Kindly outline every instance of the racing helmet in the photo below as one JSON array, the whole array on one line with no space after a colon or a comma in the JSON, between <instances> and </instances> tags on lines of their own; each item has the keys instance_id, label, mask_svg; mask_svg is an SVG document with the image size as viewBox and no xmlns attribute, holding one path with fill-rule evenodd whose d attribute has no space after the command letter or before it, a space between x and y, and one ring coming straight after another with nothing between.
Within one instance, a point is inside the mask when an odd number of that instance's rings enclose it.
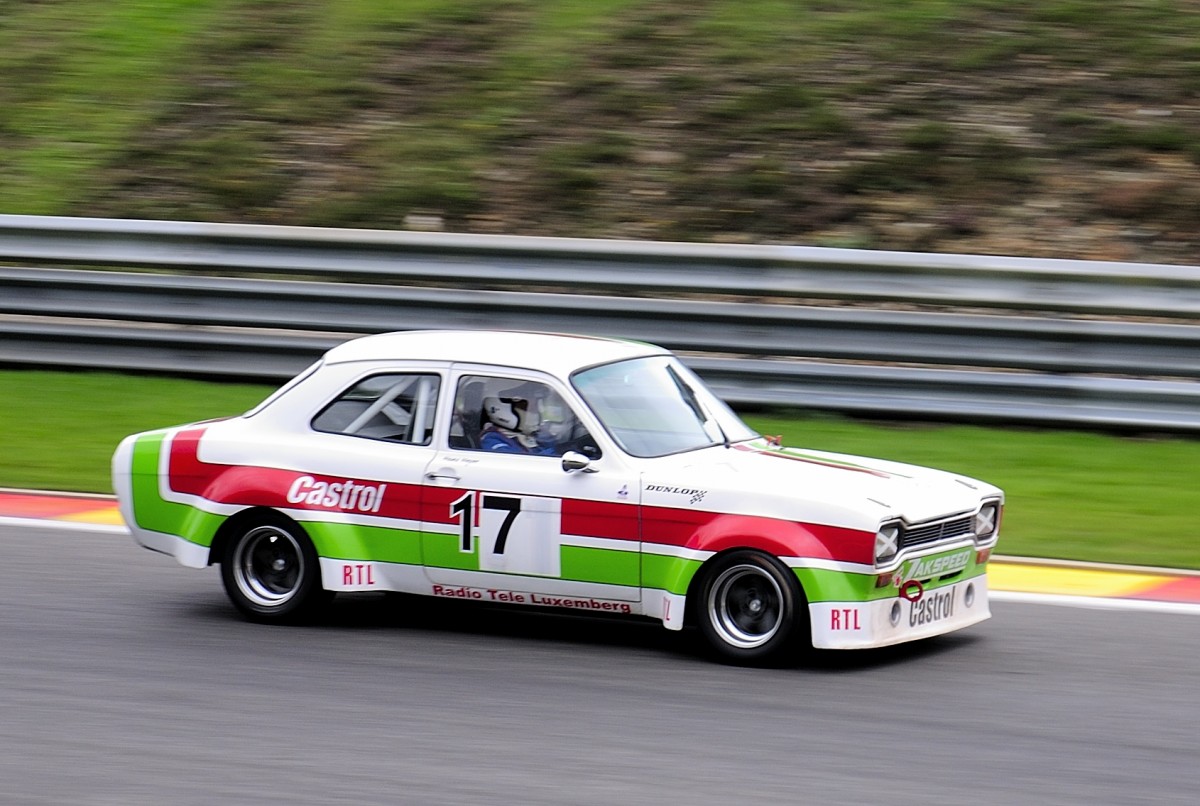
<instances>
[{"instance_id":1,"label":"racing helmet","mask_svg":"<svg viewBox=\"0 0 1200 806\"><path fill-rule=\"evenodd\" d=\"M483 408L485 420L498 426L510 430L517 430L520 423L519 415L514 409L512 399L504 399L494 396L490 396L483 399Z\"/></svg>"},{"instance_id":2,"label":"racing helmet","mask_svg":"<svg viewBox=\"0 0 1200 806\"><path fill-rule=\"evenodd\" d=\"M503 422L493 420L497 425L526 434L534 434L542 423L542 409L548 395L552 394L548 387L541 383L530 381L525 381L498 392L494 396L502 404L508 404L508 409L515 418L515 424L509 426Z\"/></svg>"}]
</instances>

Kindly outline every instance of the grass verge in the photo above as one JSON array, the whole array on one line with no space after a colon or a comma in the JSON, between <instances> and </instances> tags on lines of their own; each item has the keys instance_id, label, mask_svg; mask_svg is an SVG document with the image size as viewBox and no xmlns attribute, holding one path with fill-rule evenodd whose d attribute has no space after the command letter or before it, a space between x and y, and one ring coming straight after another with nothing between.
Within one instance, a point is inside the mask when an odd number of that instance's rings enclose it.
<instances>
[{"instance_id":1,"label":"grass verge","mask_svg":"<svg viewBox=\"0 0 1200 806\"><path fill-rule=\"evenodd\" d=\"M95 373L0 371L0 484L4 487L111 493L110 458L120 439L131 433L198 420L238 414L249 409L273 390L269 387Z\"/></svg>"},{"instance_id":2,"label":"grass verge","mask_svg":"<svg viewBox=\"0 0 1200 806\"><path fill-rule=\"evenodd\" d=\"M800 412L786 415L749 415L746 421L764 433L783 435L786 444L874 456L942 468L987 480L1005 488L1008 502L1000 550L1006 554L1200 569L1200 546L1189 537L1195 497L1194 479L1186 468L1200 466L1200 441L1178 438L1145 439L1076 432L1001 429L967 426L864 423ZM109 458L118 441L128 433L246 411L270 393L272 387L92 373L2 371L0 383L0 486L110 493Z\"/></svg>"}]
</instances>

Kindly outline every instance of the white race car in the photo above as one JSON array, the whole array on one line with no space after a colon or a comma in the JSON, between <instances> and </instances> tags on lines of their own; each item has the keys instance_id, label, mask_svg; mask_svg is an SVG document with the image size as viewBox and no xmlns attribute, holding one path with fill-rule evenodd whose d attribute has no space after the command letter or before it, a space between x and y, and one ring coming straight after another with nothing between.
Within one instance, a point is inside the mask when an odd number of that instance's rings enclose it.
<instances>
[{"instance_id":1,"label":"white race car","mask_svg":"<svg viewBox=\"0 0 1200 806\"><path fill-rule=\"evenodd\" d=\"M785 447L752 431L669 351L633 341L520 332L426 331L376 335L342 344L243 416L131 435L114 454L113 474L122 514L138 542L194 568L219 563L227 596L246 617L262 622L302 621L338 591L388 591L649 617L674 630L694 623L720 657L738 663L777 661L804 647L859 648L884 646L956 630L989 618L986 565L998 537L1004 494L994 486L958 475L903 464Z\"/></svg>"}]
</instances>

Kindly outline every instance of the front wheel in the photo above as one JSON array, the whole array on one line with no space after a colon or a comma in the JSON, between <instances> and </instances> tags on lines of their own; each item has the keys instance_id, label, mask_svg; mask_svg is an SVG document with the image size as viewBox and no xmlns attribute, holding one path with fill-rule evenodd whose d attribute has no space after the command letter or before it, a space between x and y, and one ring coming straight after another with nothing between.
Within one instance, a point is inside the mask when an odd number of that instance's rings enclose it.
<instances>
[{"instance_id":1,"label":"front wheel","mask_svg":"<svg viewBox=\"0 0 1200 806\"><path fill-rule=\"evenodd\" d=\"M725 660L738 664L759 665L794 659L801 650L811 646L810 636L804 634L808 624L806 603L794 574L775 559L755 551L736 551L717 559L706 575L701 589L700 628L710 647Z\"/></svg>"},{"instance_id":2,"label":"front wheel","mask_svg":"<svg viewBox=\"0 0 1200 806\"><path fill-rule=\"evenodd\" d=\"M221 566L221 575L225 590L231 601L241 613L252 621L293 623L308 619L333 595L321 588L319 560L311 541L298 525L280 516L264 515L241 524L227 542Z\"/></svg>"}]
</instances>

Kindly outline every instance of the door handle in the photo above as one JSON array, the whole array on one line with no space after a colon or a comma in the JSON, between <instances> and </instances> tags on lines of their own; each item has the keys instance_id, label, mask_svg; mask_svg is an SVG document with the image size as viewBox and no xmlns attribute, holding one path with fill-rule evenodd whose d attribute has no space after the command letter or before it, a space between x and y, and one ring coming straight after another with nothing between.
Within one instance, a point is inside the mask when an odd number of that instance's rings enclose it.
<instances>
[{"instance_id":1,"label":"door handle","mask_svg":"<svg viewBox=\"0 0 1200 806\"><path fill-rule=\"evenodd\" d=\"M455 472L449 469L444 469L437 471L429 471L425 474L425 478L432 481L445 480L449 480L455 482L460 481L461 477Z\"/></svg>"}]
</instances>

